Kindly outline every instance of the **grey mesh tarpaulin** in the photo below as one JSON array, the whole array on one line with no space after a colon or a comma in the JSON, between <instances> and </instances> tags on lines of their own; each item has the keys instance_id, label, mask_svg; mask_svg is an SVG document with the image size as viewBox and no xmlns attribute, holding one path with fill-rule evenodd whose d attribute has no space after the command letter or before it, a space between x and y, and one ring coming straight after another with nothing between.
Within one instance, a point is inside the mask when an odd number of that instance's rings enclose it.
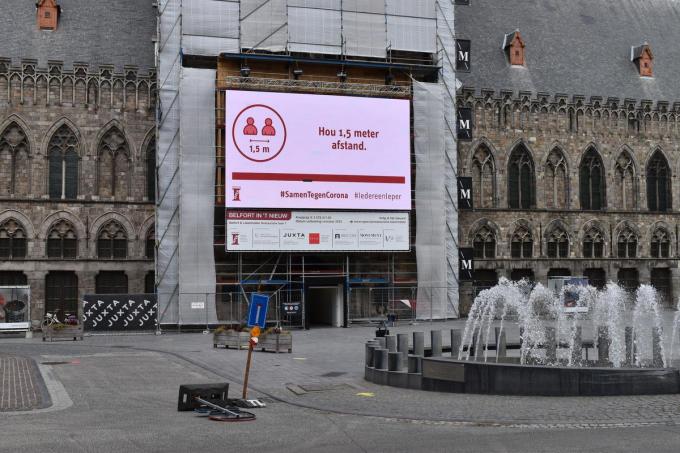
<instances>
[{"instance_id":1,"label":"grey mesh tarpaulin","mask_svg":"<svg viewBox=\"0 0 680 453\"><path fill-rule=\"evenodd\" d=\"M455 48L454 31L454 4L452 0L442 0L437 2L437 36L440 71L440 83L443 89L444 115L445 124L444 133L445 165L445 182L446 228L447 294L448 304L447 309L452 316L458 316L459 287L458 278L458 233L457 186L457 165L456 116L456 109L455 96L457 85L454 62L455 62L454 52Z\"/></svg>"},{"instance_id":2,"label":"grey mesh tarpaulin","mask_svg":"<svg viewBox=\"0 0 680 453\"><path fill-rule=\"evenodd\" d=\"M181 0L167 0L159 4L160 21L159 52L159 102L158 123L157 176L158 196L156 212L156 237L157 247L156 270L156 283L158 295L159 319L161 323L174 324L178 323L178 271L179 201L179 130L180 122L179 99L179 84L181 68L180 48L181 36Z\"/></svg>"},{"instance_id":3,"label":"grey mesh tarpaulin","mask_svg":"<svg viewBox=\"0 0 680 453\"><path fill-rule=\"evenodd\" d=\"M199 55L217 55L223 52L239 52L239 4L238 0L182 0L182 46L184 54Z\"/></svg>"},{"instance_id":4,"label":"grey mesh tarpaulin","mask_svg":"<svg viewBox=\"0 0 680 453\"><path fill-rule=\"evenodd\" d=\"M418 271L418 290L416 310L416 317L420 319L437 319L447 317L448 311L447 290L446 233L445 180L444 173L445 161L444 134L445 130L443 92L443 85L414 82L413 93L414 145L416 168L416 181L415 194L417 223L416 228L416 251Z\"/></svg>"},{"instance_id":5,"label":"grey mesh tarpaulin","mask_svg":"<svg viewBox=\"0 0 680 453\"><path fill-rule=\"evenodd\" d=\"M216 285L213 239L214 230L215 144L215 70L203 69L183 68L180 92L180 111L181 115L180 134L181 159L180 164L180 223L179 246L179 324L204 324L217 322L214 294Z\"/></svg>"}]
</instances>

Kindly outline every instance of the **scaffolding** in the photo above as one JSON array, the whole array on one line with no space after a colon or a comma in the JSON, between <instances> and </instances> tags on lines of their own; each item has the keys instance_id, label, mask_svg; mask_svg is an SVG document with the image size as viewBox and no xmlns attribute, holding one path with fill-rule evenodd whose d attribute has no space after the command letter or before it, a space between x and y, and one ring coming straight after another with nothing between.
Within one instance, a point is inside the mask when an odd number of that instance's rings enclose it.
<instances>
[{"instance_id":1,"label":"scaffolding","mask_svg":"<svg viewBox=\"0 0 680 453\"><path fill-rule=\"evenodd\" d=\"M269 291L280 303L297 299L304 301L306 283L313 280L338 281L345 293L346 320L369 320L384 315L385 310L406 312L415 317L419 268L438 266L440 255L408 253L330 253L314 256L297 253L226 253L224 245L224 89L240 89L362 96L413 98L413 77L443 85L445 115L445 147L434 151L446 154L444 184L438 188L445 195L448 187L455 187L456 159L454 117L455 75L447 49L453 49L453 0L173 0L159 1L158 75L159 79L158 138L157 270L156 274L162 323L182 325L213 319L208 307L216 307L218 319L242 316L242 305L251 291ZM445 212L431 211L430 216L445 215L446 276L429 283L440 297L418 316L433 318L457 316L457 215L453 198L447 195ZM216 79L214 69L186 68L182 62L190 58L217 59L219 55L236 60L235 71ZM271 74L254 69L248 78L238 72L245 65L254 65L280 62L288 66L287 71ZM300 78L293 76L291 68L298 63L336 68ZM214 180L213 203L194 203L209 179ZM411 213L411 244L417 246L416 229L417 213ZM199 220L210 220L214 225L214 235L206 234ZM384 72L385 81L372 77L362 78L365 71ZM215 99L213 108L206 95L211 89ZM203 312L193 311L194 305L204 307ZM420 217L421 223L439 220ZM224 300L232 306L226 315ZM412 151L413 177L416 159ZM197 238L188 234L203 231ZM215 141L203 140L208 135Z\"/></svg>"}]
</instances>

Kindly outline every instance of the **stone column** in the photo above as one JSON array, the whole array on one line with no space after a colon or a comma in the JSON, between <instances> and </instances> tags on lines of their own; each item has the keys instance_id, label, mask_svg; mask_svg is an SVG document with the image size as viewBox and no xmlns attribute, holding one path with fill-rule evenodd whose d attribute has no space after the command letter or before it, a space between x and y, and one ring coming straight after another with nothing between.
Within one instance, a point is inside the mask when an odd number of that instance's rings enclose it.
<instances>
[{"instance_id":1,"label":"stone column","mask_svg":"<svg viewBox=\"0 0 680 453\"><path fill-rule=\"evenodd\" d=\"M547 362L553 364L557 362L557 346L556 327L546 327L546 358Z\"/></svg>"},{"instance_id":2,"label":"stone column","mask_svg":"<svg viewBox=\"0 0 680 453\"><path fill-rule=\"evenodd\" d=\"M403 355L399 352L388 352L388 371L401 371L403 367L402 359Z\"/></svg>"},{"instance_id":3,"label":"stone column","mask_svg":"<svg viewBox=\"0 0 680 453\"><path fill-rule=\"evenodd\" d=\"M635 361L635 353L633 337L633 327L625 327L625 343L626 353L625 358L626 356L625 362L626 366L633 366Z\"/></svg>"},{"instance_id":4,"label":"stone column","mask_svg":"<svg viewBox=\"0 0 680 453\"><path fill-rule=\"evenodd\" d=\"M608 326L599 326L597 330L597 339L598 361L600 365L604 365L608 364L609 360L609 352L611 340L609 336Z\"/></svg>"},{"instance_id":5,"label":"stone column","mask_svg":"<svg viewBox=\"0 0 680 453\"><path fill-rule=\"evenodd\" d=\"M442 355L442 330L431 330L431 357L438 357Z\"/></svg>"},{"instance_id":6,"label":"stone column","mask_svg":"<svg viewBox=\"0 0 680 453\"><path fill-rule=\"evenodd\" d=\"M45 314L45 283L47 271L34 270L25 272L27 279L27 283L30 287L30 313L31 323L33 328L38 328Z\"/></svg>"},{"instance_id":7,"label":"stone column","mask_svg":"<svg viewBox=\"0 0 680 453\"><path fill-rule=\"evenodd\" d=\"M572 355L571 359L573 365L578 366L582 363L583 352L582 343L582 327L577 325L576 329L573 348L572 351Z\"/></svg>"},{"instance_id":8,"label":"stone column","mask_svg":"<svg viewBox=\"0 0 680 453\"><path fill-rule=\"evenodd\" d=\"M387 348L389 352L396 352L397 350L397 337L394 335L386 335L385 338L386 346L386 350Z\"/></svg>"},{"instance_id":9,"label":"stone column","mask_svg":"<svg viewBox=\"0 0 680 453\"><path fill-rule=\"evenodd\" d=\"M409 345L408 334L404 333L400 333L402 334L397 334L397 351L401 353L403 357L402 358L403 361L406 362L409 352Z\"/></svg>"},{"instance_id":10,"label":"stone column","mask_svg":"<svg viewBox=\"0 0 680 453\"><path fill-rule=\"evenodd\" d=\"M450 334L451 338L451 357L456 358L457 360L462 340L462 335L460 329L452 329Z\"/></svg>"},{"instance_id":11,"label":"stone column","mask_svg":"<svg viewBox=\"0 0 680 453\"><path fill-rule=\"evenodd\" d=\"M379 348L374 350L374 368L377 370L386 370L388 367L388 349L381 349Z\"/></svg>"},{"instance_id":12,"label":"stone column","mask_svg":"<svg viewBox=\"0 0 680 453\"><path fill-rule=\"evenodd\" d=\"M507 351L506 332L501 330L499 326L494 328L496 343L496 355L497 359L500 358L507 358Z\"/></svg>"},{"instance_id":13,"label":"stone column","mask_svg":"<svg viewBox=\"0 0 680 453\"><path fill-rule=\"evenodd\" d=\"M413 354L417 356L424 357L424 332L413 332Z\"/></svg>"}]
</instances>

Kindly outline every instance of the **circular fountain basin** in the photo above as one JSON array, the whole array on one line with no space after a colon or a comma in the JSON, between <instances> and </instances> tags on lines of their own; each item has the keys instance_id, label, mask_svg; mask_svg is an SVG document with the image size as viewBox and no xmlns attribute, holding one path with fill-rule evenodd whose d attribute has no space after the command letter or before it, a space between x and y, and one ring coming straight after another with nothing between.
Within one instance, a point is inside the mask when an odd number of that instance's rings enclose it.
<instances>
[{"instance_id":1,"label":"circular fountain basin","mask_svg":"<svg viewBox=\"0 0 680 453\"><path fill-rule=\"evenodd\" d=\"M554 396L603 396L626 395L672 394L680 392L680 371L675 368L621 368L599 367L571 367L528 365L453 360L448 357L422 358L422 376L420 380L420 388L424 390L465 393L511 395Z\"/></svg>"}]
</instances>

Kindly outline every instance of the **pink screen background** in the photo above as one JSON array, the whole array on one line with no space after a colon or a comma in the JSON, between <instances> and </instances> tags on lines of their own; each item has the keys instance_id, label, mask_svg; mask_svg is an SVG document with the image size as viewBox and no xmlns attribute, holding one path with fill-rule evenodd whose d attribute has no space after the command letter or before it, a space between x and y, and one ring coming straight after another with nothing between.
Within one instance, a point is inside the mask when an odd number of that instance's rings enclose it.
<instances>
[{"instance_id":1,"label":"pink screen background","mask_svg":"<svg viewBox=\"0 0 680 453\"><path fill-rule=\"evenodd\" d=\"M410 104L408 100L243 91L226 91L226 207L257 208L360 209L365 210L411 210L410 151ZM244 157L237 148L232 137L234 122L243 110L254 104L263 104L275 110L285 122L286 140L282 151L275 157L265 162L255 162ZM403 177L404 183L390 183L246 180L232 180L233 172L303 174L344 175ZM305 193L309 190L316 193L347 193L349 198L293 198L281 196L281 191ZM338 135L337 129L379 132L378 138L343 138ZM333 150L330 144L338 140L358 143L363 140L367 150ZM399 199L357 199L355 193L400 195ZM243 113L234 129L241 141L247 113ZM319 136L319 127L337 131L335 136ZM277 135L275 139L280 143L283 133L276 117ZM234 201L233 187L238 187L239 201ZM261 126L263 118L256 118L256 125Z\"/></svg>"}]
</instances>

